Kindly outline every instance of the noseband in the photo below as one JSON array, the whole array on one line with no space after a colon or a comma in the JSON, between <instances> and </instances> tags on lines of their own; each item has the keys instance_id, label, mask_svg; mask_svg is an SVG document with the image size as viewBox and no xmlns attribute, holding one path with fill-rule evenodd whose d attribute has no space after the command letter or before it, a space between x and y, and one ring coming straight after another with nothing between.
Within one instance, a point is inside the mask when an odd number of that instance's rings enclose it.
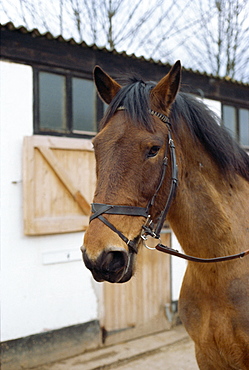
<instances>
[{"instance_id":1,"label":"noseband","mask_svg":"<svg viewBox=\"0 0 249 370\"><path fill-rule=\"evenodd\" d=\"M168 126L168 134L167 139L168 143L162 163L162 169L159 183L153 196L146 207L127 206L119 205L112 205L96 203L92 203L92 214L90 218L90 222L96 218L100 220L120 237L128 246L130 252L137 253L138 249L137 246L140 236L144 241L148 235L158 239L160 238L160 234L167 214L175 195L178 181L178 170L176 161L175 148L174 142L171 136L171 131L169 118L165 115L149 109L150 114L157 117ZM102 215L104 214L109 214L133 216L146 218L145 224L142 227L141 235L131 240L130 240ZM168 162L167 151L170 151L171 165L171 182L169 194L164 208L161 212L156 224L152 221L150 214L151 207L153 206L158 193L164 181ZM125 107L119 107L118 110L125 110Z\"/></svg>"}]
</instances>

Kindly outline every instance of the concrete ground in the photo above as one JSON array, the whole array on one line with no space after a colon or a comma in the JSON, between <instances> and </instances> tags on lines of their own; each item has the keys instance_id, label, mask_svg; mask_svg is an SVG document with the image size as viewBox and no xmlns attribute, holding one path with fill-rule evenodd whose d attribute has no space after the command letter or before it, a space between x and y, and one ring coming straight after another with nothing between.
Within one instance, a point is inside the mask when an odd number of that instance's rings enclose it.
<instances>
[{"instance_id":1,"label":"concrete ground","mask_svg":"<svg viewBox=\"0 0 249 370\"><path fill-rule=\"evenodd\" d=\"M98 370L105 369L128 370L185 370L197 370L198 368L195 358L193 342L189 338L184 328L180 325L169 331L166 331L152 335L115 345L102 348L82 354L72 358L43 366L35 368L37 370Z\"/></svg>"}]
</instances>

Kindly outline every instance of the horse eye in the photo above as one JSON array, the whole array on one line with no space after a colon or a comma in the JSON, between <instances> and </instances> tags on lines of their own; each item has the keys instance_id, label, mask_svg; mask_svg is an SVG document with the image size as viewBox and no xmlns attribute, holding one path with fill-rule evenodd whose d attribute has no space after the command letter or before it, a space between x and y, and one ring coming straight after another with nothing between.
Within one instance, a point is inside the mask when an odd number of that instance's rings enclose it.
<instances>
[{"instance_id":1,"label":"horse eye","mask_svg":"<svg viewBox=\"0 0 249 370\"><path fill-rule=\"evenodd\" d=\"M155 157L159 151L160 150L160 146L152 146L149 151L147 156L150 157Z\"/></svg>"}]
</instances>

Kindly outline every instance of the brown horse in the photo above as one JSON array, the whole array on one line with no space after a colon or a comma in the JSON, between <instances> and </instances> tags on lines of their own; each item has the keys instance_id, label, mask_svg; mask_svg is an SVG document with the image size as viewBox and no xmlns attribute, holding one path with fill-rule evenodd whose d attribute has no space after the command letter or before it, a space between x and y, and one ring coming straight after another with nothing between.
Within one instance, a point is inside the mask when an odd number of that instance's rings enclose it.
<instances>
[{"instance_id":1,"label":"brown horse","mask_svg":"<svg viewBox=\"0 0 249 370\"><path fill-rule=\"evenodd\" d=\"M142 242L141 236L149 234L157 238L165 215L185 252L198 257L212 258L241 252L249 247L249 157L219 124L216 117L204 104L187 94L179 93L181 66L178 61L158 84L134 79L123 88L101 69L96 66L94 76L99 95L109 106L98 133L93 142L96 156L97 182L90 225L86 233L82 250L85 263L97 281L124 282L130 279L134 272L137 251ZM249 257L218 263L201 263L189 262L182 286L179 303L180 317L195 344L197 359L200 369L249 369Z\"/></svg>"}]
</instances>

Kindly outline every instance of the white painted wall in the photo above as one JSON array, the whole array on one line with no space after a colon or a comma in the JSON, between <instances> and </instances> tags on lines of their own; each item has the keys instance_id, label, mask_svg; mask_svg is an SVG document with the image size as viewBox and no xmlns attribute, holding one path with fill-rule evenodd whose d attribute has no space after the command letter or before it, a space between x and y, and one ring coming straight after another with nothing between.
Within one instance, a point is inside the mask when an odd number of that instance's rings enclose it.
<instances>
[{"instance_id":1,"label":"white painted wall","mask_svg":"<svg viewBox=\"0 0 249 370\"><path fill-rule=\"evenodd\" d=\"M32 237L23 235L22 173L22 144L24 136L33 135L33 93L32 70L30 66L6 62L0 62L0 86L1 122L1 212L1 340L3 341L86 322L98 318L98 303L90 273L83 265L79 248L82 243L82 233L77 233Z\"/></svg>"},{"instance_id":2,"label":"white painted wall","mask_svg":"<svg viewBox=\"0 0 249 370\"><path fill-rule=\"evenodd\" d=\"M187 265L187 261L183 259L179 258L175 256L171 256L171 279L172 277L171 286L171 297L172 301L178 301L179 299L180 292L183 279L186 269ZM177 250L182 253L184 253L174 233L172 231L171 243L172 241L172 248Z\"/></svg>"},{"instance_id":3,"label":"white painted wall","mask_svg":"<svg viewBox=\"0 0 249 370\"><path fill-rule=\"evenodd\" d=\"M221 118L221 107L222 109L221 102L219 101L217 101L209 99L204 98L203 100L202 98L203 103L207 105L212 111L214 111L219 118Z\"/></svg>"}]
</instances>

